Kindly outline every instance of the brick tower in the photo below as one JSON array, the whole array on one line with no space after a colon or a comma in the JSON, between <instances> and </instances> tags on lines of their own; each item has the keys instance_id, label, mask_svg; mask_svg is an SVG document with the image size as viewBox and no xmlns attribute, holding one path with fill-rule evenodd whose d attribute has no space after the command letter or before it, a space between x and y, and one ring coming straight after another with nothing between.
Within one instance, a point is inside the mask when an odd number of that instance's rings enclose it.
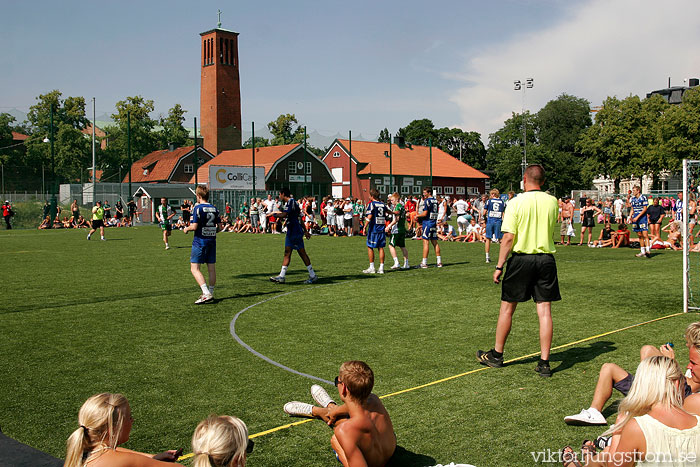
<instances>
[{"instance_id":1,"label":"brick tower","mask_svg":"<svg viewBox=\"0 0 700 467\"><path fill-rule=\"evenodd\" d=\"M222 29L218 27L200 34L202 51L201 68L200 108L201 130L204 148L216 156L224 150L240 149L242 145L240 84L237 41L238 33Z\"/></svg>"}]
</instances>

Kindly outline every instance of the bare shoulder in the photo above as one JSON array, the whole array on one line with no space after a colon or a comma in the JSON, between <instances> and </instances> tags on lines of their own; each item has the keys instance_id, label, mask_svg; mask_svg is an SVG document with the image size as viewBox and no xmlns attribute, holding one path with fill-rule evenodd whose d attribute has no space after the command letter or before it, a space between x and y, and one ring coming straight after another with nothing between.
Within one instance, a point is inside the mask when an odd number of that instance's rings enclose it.
<instances>
[{"instance_id":1,"label":"bare shoulder","mask_svg":"<svg viewBox=\"0 0 700 467\"><path fill-rule=\"evenodd\" d=\"M696 415L700 415L700 393L696 393L689 396L685 399L683 407L686 411L692 414Z\"/></svg>"}]
</instances>

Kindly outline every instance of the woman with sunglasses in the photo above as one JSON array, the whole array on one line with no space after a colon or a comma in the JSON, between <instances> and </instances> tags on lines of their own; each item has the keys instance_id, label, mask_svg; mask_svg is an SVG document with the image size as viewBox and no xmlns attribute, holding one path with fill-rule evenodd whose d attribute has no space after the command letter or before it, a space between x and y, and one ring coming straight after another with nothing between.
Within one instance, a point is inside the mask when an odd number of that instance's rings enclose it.
<instances>
[{"instance_id":1,"label":"woman with sunglasses","mask_svg":"<svg viewBox=\"0 0 700 467\"><path fill-rule=\"evenodd\" d=\"M79 426L70 436L67 441L67 451L64 467L149 467L170 466L178 458L182 451L170 450L157 455L145 454L118 447L129 440L133 419L128 401L122 394L101 393L91 397L82 405L78 416Z\"/></svg>"}]
</instances>

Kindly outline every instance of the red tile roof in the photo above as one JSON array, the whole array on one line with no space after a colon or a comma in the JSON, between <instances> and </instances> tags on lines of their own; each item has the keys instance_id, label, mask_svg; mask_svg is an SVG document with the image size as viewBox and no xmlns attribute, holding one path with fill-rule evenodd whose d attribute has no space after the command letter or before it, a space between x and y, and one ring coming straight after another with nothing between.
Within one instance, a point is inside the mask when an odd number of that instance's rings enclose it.
<instances>
[{"instance_id":1,"label":"red tile roof","mask_svg":"<svg viewBox=\"0 0 700 467\"><path fill-rule=\"evenodd\" d=\"M430 154L429 147L423 146L416 146L401 148L395 144L391 144L392 156L392 172L396 175L419 176L430 176ZM389 144L376 142L352 141L352 155L358 162L368 164L357 173L361 175L380 174L388 175L390 171L389 164L389 158L385 156L384 152L389 150ZM432 147L432 170L435 177L471 178L488 179L487 175L460 161L440 149ZM350 141L340 139L336 140L347 150Z\"/></svg>"},{"instance_id":2,"label":"red tile roof","mask_svg":"<svg viewBox=\"0 0 700 467\"><path fill-rule=\"evenodd\" d=\"M209 169L209 165L220 166L252 166L252 149L241 149L224 151L200 167L197 173L198 179L198 183L203 184L208 183ZM256 167L264 167L266 176L273 165L281 158L299 146L299 144L290 144L286 145L261 147L256 148L255 157ZM194 183L194 176L190 179L190 183Z\"/></svg>"},{"instance_id":3,"label":"red tile roof","mask_svg":"<svg viewBox=\"0 0 700 467\"><path fill-rule=\"evenodd\" d=\"M30 137L29 136L24 134L13 131L12 132L12 136L14 141L24 141L28 139Z\"/></svg>"},{"instance_id":4,"label":"red tile roof","mask_svg":"<svg viewBox=\"0 0 700 467\"><path fill-rule=\"evenodd\" d=\"M131 169L131 178L133 183L167 182L178 162L181 158L193 150L195 146L188 146L175 149L174 151L164 150L155 151L147 155L133 163ZM124 183L128 182L128 173L124 179Z\"/></svg>"}]
</instances>

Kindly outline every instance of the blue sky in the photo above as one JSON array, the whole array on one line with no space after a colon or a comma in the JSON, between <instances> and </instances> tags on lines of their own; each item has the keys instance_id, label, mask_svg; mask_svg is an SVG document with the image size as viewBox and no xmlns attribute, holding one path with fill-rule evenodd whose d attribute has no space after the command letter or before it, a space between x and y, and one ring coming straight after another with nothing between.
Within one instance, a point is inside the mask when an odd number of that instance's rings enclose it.
<instances>
[{"instance_id":1,"label":"blue sky","mask_svg":"<svg viewBox=\"0 0 700 467\"><path fill-rule=\"evenodd\" d=\"M700 76L700 1L607 0L439 1L294 1L103 1L83 2L67 1L4 2L0 19L0 112L14 107L26 112L39 94L58 88L66 95L97 97L97 115L113 113L115 101L136 94L155 101L156 116L179 102L187 111L188 127L199 111L199 33L216 26L217 8L222 10L222 27L238 32L244 129L254 120L259 130L281 113L293 113L311 130L328 135L351 131L371 139L385 126L392 132L416 118L431 118L437 126L455 126L480 132L485 140L513 112L522 110L522 95L513 90L513 80L534 77L536 86L527 92L526 107L534 112L564 91L585 98L596 106L608 95L642 94L665 86L670 75L673 85L683 84L683 78Z\"/></svg>"}]
</instances>

